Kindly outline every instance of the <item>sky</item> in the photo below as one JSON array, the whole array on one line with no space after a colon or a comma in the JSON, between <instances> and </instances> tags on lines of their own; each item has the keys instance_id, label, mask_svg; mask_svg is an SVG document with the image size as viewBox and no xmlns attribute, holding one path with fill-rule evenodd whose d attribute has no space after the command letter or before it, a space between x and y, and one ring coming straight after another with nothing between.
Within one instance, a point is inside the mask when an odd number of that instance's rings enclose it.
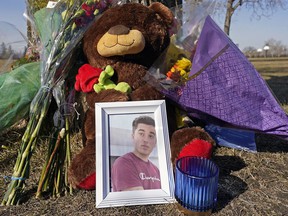
<instances>
[{"instance_id":1,"label":"sky","mask_svg":"<svg viewBox=\"0 0 288 216\"><path fill-rule=\"evenodd\" d=\"M20 50L25 48L26 42L19 32L19 31L24 34L26 35L26 18L24 18L23 14L25 11L26 6L25 4L25 0L11 0L7 1L1 1L0 14L0 42L4 42L7 44L11 44L14 50Z\"/></svg>"},{"instance_id":2,"label":"sky","mask_svg":"<svg viewBox=\"0 0 288 216\"><path fill-rule=\"evenodd\" d=\"M240 49L250 46L257 48L255 49L263 48L266 41L272 38L281 42L288 47L288 10L278 10L277 13L268 18L263 16L260 20L251 19L251 12L244 8L240 10L236 11L232 17L232 21L230 33L230 37L234 43L238 45ZM20 38L20 34L13 28L9 25L2 22L1 21L4 21L16 26L21 32L26 33L26 19L23 15L26 7L25 0L9 0L5 1L1 1L0 15L0 43L2 38L7 38L5 39L16 42ZM219 20L215 20L219 25L222 30L224 25ZM15 39L15 35L18 35L19 37ZM13 32L14 38L10 32ZM15 45L20 43L14 43Z\"/></svg>"},{"instance_id":3,"label":"sky","mask_svg":"<svg viewBox=\"0 0 288 216\"><path fill-rule=\"evenodd\" d=\"M278 41L281 41L284 45L288 46L288 10L279 10L274 14L270 17L263 17L259 20L251 19L251 12L244 8L237 13L237 10L232 17L232 20L230 37L235 44L239 44L239 47L242 49L248 46L252 46L256 48L256 49L263 48L265 44L265 42L272 38Z\"/></svg>"}]
</instances>

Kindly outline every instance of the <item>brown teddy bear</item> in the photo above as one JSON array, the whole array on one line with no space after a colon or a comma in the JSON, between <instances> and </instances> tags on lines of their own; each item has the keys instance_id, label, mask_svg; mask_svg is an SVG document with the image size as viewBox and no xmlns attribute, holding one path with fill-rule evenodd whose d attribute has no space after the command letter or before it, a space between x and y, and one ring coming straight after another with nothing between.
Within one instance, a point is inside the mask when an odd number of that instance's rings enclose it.
<instances>
[{"instance_id":1,"label":"brown teddy bear","mask_svg":"<svg viewBox=\"0 0 288 216\"><path fill-rule=\"evenodd\" d=\"M88 106L88 110L86 111L83 129L84 147L74 158L69 169L69 181L75 187L87 189L95 189L95 144L95 115L94 104L97 102L108 102L138 100L150 100L165 99L164 95L143 79L148 69L153 63L168 46L170 42L169 29L173 22L174 18L173 14L167 7L157 2L152 4L148 7L141 4L131 3L113 7L105 11L101 16L89 29L85 34L83 41L83 49L89 63L80 68L79 73L76 77L76 82L75 86L76 90L82 91L86 92L86 99ZM176 132L173 136L171 144L172 148L172 161L174 162L183 146L190 142L195 138L200 138L206 140L211 143L214 143L211 137L203 130L199 128L186 128ZM176 127L174 109L168 101L168 116L169 130L172 134Z\"/></svg>"}]
</instances>

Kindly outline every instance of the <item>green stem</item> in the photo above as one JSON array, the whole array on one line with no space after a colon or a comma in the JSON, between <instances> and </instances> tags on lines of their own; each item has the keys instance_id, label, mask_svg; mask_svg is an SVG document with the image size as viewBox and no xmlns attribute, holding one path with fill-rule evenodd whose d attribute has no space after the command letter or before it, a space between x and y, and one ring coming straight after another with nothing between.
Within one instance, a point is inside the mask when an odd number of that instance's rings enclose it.
<instances>
[{"instance_id":1,"label":"green stem","mask_svg":"<svg viewBox=\"0 0 288 216\"><path fill-rule=\"evenodd\" d=\"M14 171L12 177L20 179L13 179L10 183L2 201L1 205L13 205L18 203L19 194L21 193L24 184L25 178L30 177L28 172L29 168L30 158L32 155L34 148L36 144L37 136L40 130L41 126L49 107L50 103L50 99L51 95L50 92L44 92L40 92L38 96L45 100L42 108L40 111L40 118L39 114L35 113L31 116L30 121L26 130L27 131L33 131L32 135L29 138L29 132L25 133L25 137L26 138L22 139L20 151L18 152L18 156L14 167ZM39 116L39 120L33 130L35 119L38 119ZM39 106L36 103L35 106Z\"/></svg>"},{"instance_id":2,"label":"green stem","mask_svg":"<svg viewBox=\"0 0 288 216\"><path fill-rule=\"evenodd\" d=\"M49 170L52 163L52 161L60 145L61 141L61 139L62 139L64 135L63 134L63 128L59 133L56 143L56 144L52 153L49 160L43 177L40 181L38 186L36 194L36 198L39 198L41 194L43 184L47 176L47 174ZM64 131L65 133L65 128Z\"/></svg>"},{"instance_id":3,"label":"green stem","mask_svg":"<svg viewBox=\"0 0 288 216\"><path fill-rule=\"evenodd\" d=\"M61 171L62 171L61 167L58 167L57 175L56 184L56 197L59 197L60 195L59 191L61 182Z\"/></svg>"},{"instance_id":4,"label":"green stem","mask_svg":"<svg viewBox=\"0 0 288 216\"><path fill-rule=\"evenodd\" d=\"M66 166L65 173L65 186L69 186L69 192L72 196L73 190L72 186L68 181L68 170L71 163L71 155L70 136L69 119L66 115L65 117L65 121L66 137L65 136L66 144L66 155L65 162Z\"/></svg>"}]
</instances>

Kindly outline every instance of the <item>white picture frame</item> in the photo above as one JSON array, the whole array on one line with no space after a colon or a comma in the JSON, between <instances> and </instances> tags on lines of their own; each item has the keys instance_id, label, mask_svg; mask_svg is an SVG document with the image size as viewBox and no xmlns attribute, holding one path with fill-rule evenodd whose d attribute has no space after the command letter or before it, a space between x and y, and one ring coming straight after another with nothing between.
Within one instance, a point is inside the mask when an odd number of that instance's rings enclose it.
<instances>
[{"instance_id":1,"label":"white picture frame","mask_svg":"<svg viewBox=\"0 0 288 216\"><path fill-rule=\"evenodd\" d=\"M163 100L153 100L149 101L134 101L105 103L95 103L96 131L96 190L96 208L138 205L159 204L172 203L176 202L174 195L174 186L175 188L171 159L171 155L165 101ZM109 133L113 124L111 121L117 115L129 118L134 115L148 115L153 116L155 123L155 127L157 139L157 150L156 154L158 158L158 162L161 182L161 189L140 190L134 191L127 191L113 192L110 179L111 165L111 149L110 142L111 138ZM121 121L122 127L126 121Z\"/></svg>"}]
</instances>

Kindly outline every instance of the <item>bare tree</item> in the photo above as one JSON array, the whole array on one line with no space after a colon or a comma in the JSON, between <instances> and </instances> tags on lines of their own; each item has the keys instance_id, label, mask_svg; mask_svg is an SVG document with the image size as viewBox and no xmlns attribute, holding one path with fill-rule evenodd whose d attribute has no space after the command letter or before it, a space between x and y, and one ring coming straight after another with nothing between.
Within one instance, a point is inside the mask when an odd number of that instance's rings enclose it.
<instances>
[{"instance_id":1,"label":"bare tree","mask_svg":"<svg viewBox=\"0 0 288 216\"><path fill-rule=\"evenodd\" d=\"M245 47L242 51L245 55L246 56L250 58L253 57L257 56L257 49L255 47L249 46L247 47Z\"/></svg>"},{"instance_id":2,"label":"bare tree","mask_svg":"<svg viewBox=\"0 0 288 216\"><path fill-rule=\"evenodd\" d=\"M274 38L272 38L268 40L264 43L267 44L269 47L269 55L271 55L273 57L280 57L281 55L285 55L285 50L286 52L287 48L281 41L273 39Z\"/></svg>"},{"instance_id":3,"label":"bare tree","mask_svg":"<svg viewBox=\"0 0 288 216\"><path fill-rule=\"evenodd\" d=\"M230 32L231 20L234 13L237 9L244 6L248 9L252 10L252 15L257 17L259 18L262 16L270 16L279 8L283 9L287 9L288 8L288 4L287 0L223 0L226 4L226 13L224 27L224 32L225 32L229 35Z\"/></svg>"}]
</instances>

